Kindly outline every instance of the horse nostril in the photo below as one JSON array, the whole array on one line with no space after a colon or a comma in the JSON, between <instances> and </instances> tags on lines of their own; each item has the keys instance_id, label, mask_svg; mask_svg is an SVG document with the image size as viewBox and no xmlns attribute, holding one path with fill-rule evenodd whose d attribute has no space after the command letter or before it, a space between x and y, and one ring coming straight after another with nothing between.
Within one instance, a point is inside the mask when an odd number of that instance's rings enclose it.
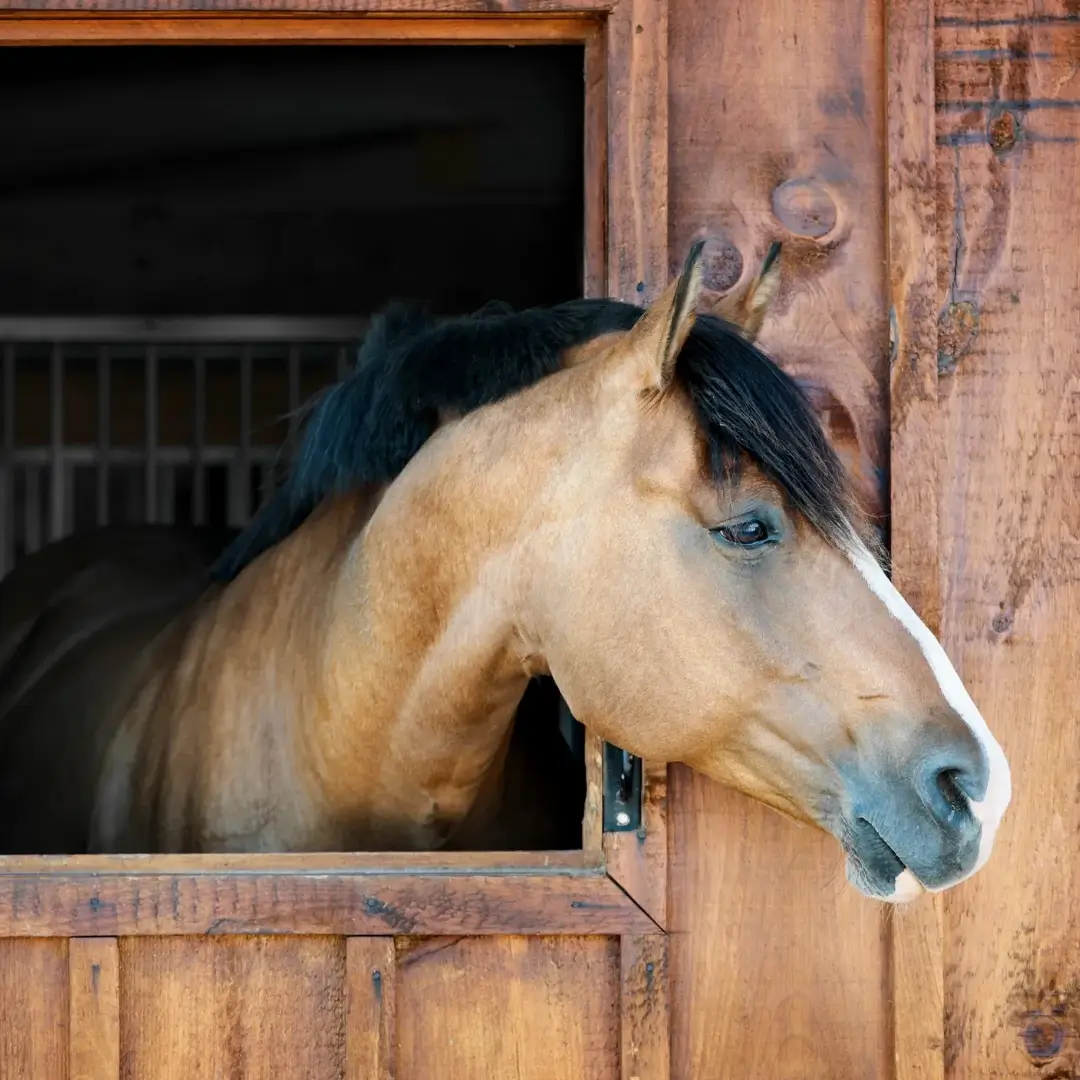
<instances>
[{"instance_id":1,"label":"horse nostril","mask_svg":"<svg viewBox=\"0 0 1080 1080\"><path fill-rule=\"evenodd\" d=\"M946 768L938 773L936 780L938 790L948 806L953 812L965 814L970 813L970 807L968 799L960 785L961 770L954 768Z\"/></svg>"}]
</instances>

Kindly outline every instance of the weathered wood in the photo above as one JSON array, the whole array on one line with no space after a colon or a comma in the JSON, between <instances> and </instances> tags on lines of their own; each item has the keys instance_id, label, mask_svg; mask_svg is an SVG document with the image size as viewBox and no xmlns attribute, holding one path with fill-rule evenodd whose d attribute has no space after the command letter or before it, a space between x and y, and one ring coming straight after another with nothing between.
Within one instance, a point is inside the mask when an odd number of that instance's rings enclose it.
<instances>
[{"instance_id":1,"label":"weathered wood","mask_svg":"<svg viewBox=\"0 0 1080 1080\"><path fill-rule=\"evenodd\" d=\"M513 1077L517 1080L615 1080L619 1075L619 947L616 938L512 937L480 940L474 938L401 941L398 952L398 1080L489 1080L494 1077Z\"/></svg>"},{"instance_id":2,"label":"weathered wood","mask_svg":"<svg viewBox=\"0 0 1080 1080\"><path fill-rule=\"evenodd\" d=\"M116 938L76 938L69 941L69 1080L118 1080L120 1072L119 978L118 944Z\"/></svg>"},{"instance_id":3,"label":"weathered wood","mask_svg":"<svg viewBox=\"0 0 1080 1080\"><path fill-rule=\"evenodd\" d=\"M594 733L586 731L584 743L586 782L586 791L582 829L582 845L585 852L595 853L599 859L603 860L603 740Z\"/></svg>"},{"instance_id":4,"label":"weathered wood","mask_svg":"<svg viewBox=\"0 0 1080 1080\"><path fill-rule=\"evenodd\" d=\"M396 959L394 938L364 937L347 939L346 964L346 1063L345 1080L393 1080L396 1074L397 1041L396 1036Z\"/></svg>"},{"instance_id":5,"label":"weathered wood","mask_svg":"<svg viewBox=\"0 0 1080 1080\"><path fill-rule=\"evenodd\" d=\"M632 832L613 832L603 834L606 870L662 929L667 926L667 910L668 825L667 820L667 767L665 763L643 762L643 804L642 829Z\"/></svg>"},{"instance_id":6,"label":"weathered wood","mask_svg":"<svg viewBox=\"0 0 1080 1080\"><path fill-rule=\"evenodd\" d=\"M583 291L586 296L601 297L606 295L607 239L607 144L608 136L607 39L601 25L586 40L584 67L585 89L585 139L584 244Z\"/></svg>"},{"instance_id":7,"label":"weathered wood","mask_svg":"<svg viewBox=\"0 0 1080 1080\"><path fill-rule=\"evenodd\" d=\"M607 19L608 146L608 295L641 304L653 301L668 283L668 0L620 0Z\"/></svg>"},{"instance_id":8,"label":"weathered wood","mask_svg":"<svg viewBox=\"0 0 1080 1080\"><path fill-rule=\"evenodd\" d=\"M940 586L938 524L940 437L937 408L937 249L933 0L895 0L887 6L886 48L888 189L886 210L890 303L890 542L893 581L935 633L940 625ZM944 1080L942 899L932 898L898 911L888 923L890 938L891 1014L895 1080Z\"/></svg>"},{"instance_id":9,"label":"weathered wood","mask_svg":"<svg viewBox=\"0 0 1080 1080\"><path fill-rule=\"evenodd\" d=\"M313 869L288 873L232 871L228 873L52 873L0 874L0 937L101 936L215 934L313 934L374 935L393 933L429 934L648 933L657 925L601 870L538 872L499 875L442 873L414 874L345 873Z\"/></svg>"},{"instance_id":10,"label":"weathered wood","mask_svg":"<svg viewBox=\"0 0 1080 1080\"><path fill-rule=\"evenodd\" d=\"M841 0L704 3L670 0L671 258L674 267L694 237L708 237L706 284L716 298L755 273L773 238L782 240L782 287L759 338L762 346L808 388L871 511L882 515L887 501L882 479L888 460L888 342L884 219L884 5ZM848 887L836 840L792 823L677 766L670 775L671 874L668 915L673 1011L672 1075L677 1077L794 1076L816 1080L889 1076L893 1068L887 980L888 950L880 910Z\"/></svg>"},{"instance_id":11,"label":"weathered wood","mask_svg":"<svg viewBox=\"0 0 1080 1080\"><path fill-rule=\"evenodd\" d=\"M0 1077L33 1080L67 1080L68 1006L68 947L65 941L20 941L0 939Z\"/></svg>"},{"instance_id":12,"label":"weathered wood","mask_svg":"<svg viewBox=\"0 0 1080 1080\"><path fill-rule=\"evenodd\" d=\"M147 44L195 44L212 42L251 43L286 41L296 44L401 43L407 42L462 45L507 42L520 45L586 41L597 32L596 22L571 16L531 17L506 15L498 18L462 15L426 19L394 17L339 18L331 14L281 17L282 8L275 2L267 4L260 16L256 0L253 14L240 16L223 6L192 7L190 14L170 14L170 8L149 3L144 8L120 0L110 9L111 0L80 5L78 15L3 14L13 7L5 0L0 0L0 45ZM313 3L301 10L328 13L338 9ZM122 12L97 16L85 14L92 10ZM132 14L140 10L157 14ZM179 2L173 10L183 12Z\"/></svg>"},{"instance_id":13,"label":"weathered wood","mask_svg":"<svg viewBox=\"0 0 1080 1080\"><path fill-rule=\"evenodd\" d=\"M626 936L621 939L620 982L621 1056L621 1080L666 1080L670 1075L670 1023L668 991L668 939L662 935Z\"/></svg>"},{"instance_id":14,"label":"weathered wood","mask_svg":"<svg viewBox=\"0 0 1080 1080\"><path fill-rule=\"evenodd\" d=\"M144 11L163 15L213 13L247 17L264 13L289 15L309 13L370 16L393 15L434 18L473 14L499 17L499 21L517 15L554 15L583 12L602 15L613 7L618 0L286 0L129 0L40 0L31 7L23 0L0 0L0 11L20 12L29 10L62 13L78 12L127 13Z\"/></svg>"},{"instance_id":15,"label":"weathered wood","mask_svg":"<svg viewBox=\"0 0 1080 1080\"><path fill-rule=\"evenodd\" d=\"M994 1080L1075 1076L1080 1068L1080 997L1076 974L1080 964L1080 866L1076 857L1080 821L1076 776L1077 731L1076 678L1080 668L1080 252L1080 80L1079 15L1072 3L1022 4L991 0L969 5L948 0L939 7L937 88L939 208L939 405L943 432L941 546L944 580L942 641L1011 761L1015 794L987 869L945 899L945 1065L950 1080Z\"/></svg>"},{"instance_id":16,"label":"weathered wood","mask_svg":"<svg viewBox=\"0 0 1080 1080\"><path fill-rule=\"evenodd\" d=\"M339 938L278 939L253 937L219 938L124 939L120 944L121 984L122 1076L127 1080L186 1080L198 1076L275 1080L289 1076L318 1080L342 1077L345 1060L345 946Z\"/></svg>"}]
</instances>

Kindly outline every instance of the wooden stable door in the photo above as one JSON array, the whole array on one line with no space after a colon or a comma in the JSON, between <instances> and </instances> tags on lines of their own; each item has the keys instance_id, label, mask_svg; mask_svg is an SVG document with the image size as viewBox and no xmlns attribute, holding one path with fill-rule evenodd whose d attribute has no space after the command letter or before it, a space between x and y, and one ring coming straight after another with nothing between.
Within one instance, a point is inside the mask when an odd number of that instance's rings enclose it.
<instances>
[{"instance_id":1,"label":"wooden stable door","mask_svg":"<svg viewBox=\"0 0 1080 1080\"><path fill-rule=\"evenodd\" d=\"M438 859L418 856L260 857L11 858L0 874L0 1076L53 1080L189 1080L194 1077L383 1080L466 1080L510 1076L534 1080L664 1080L669 1074L666 938L655 923L608 874L597 858L581 852L541 857L522 855Z\"/></svg>"},{"instance_id":2,"label":"wooden stable door","mask_svg":"<svg viewBox=\"0 0 1080 1080\"><path fill-rule=\"evenodd\" d=\"M633 829L604 831L603 748L591 738L586 745L588 788L580 852L432 855L0 858L0 1079L5 1080L190 1080L199 1079L467 1080L665 1080L669 1075L666 910L666 770L646 764ZM316 1L284 17L271 3L244 13L125 11L91 15L63 5L47 15L22 12L0 18L0 43L7 45L246 43L337 44L580 44L585 84L583 279L586 293L646 302L663 290L667 273L666 8L653 0L559 0L537 4L534 14L492 14L490 3L387 0L353 16L317 13L341 5Z\"/></svg>"}]
</instances>

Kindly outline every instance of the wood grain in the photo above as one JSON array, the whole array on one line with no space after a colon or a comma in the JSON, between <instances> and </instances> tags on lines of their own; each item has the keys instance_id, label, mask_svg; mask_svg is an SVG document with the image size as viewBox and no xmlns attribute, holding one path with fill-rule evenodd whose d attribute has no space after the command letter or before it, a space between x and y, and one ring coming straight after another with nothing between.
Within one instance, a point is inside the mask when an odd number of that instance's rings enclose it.
<instances>
[{"instance_id":1,"label":"wood grain","mask_svg":"<svg viewBox=\"0 0 1080 1080\"><path fill-rule=\"evenodd\" d=\"M597 23L586 18L518 16L444 16L427 18L372 16L348 19L334 16L337 6L312 4L303 10L328 14L282 16L279 4L268 4L264 10L275 12L260 15L257 3L252 14L219 14L231 10L226 6L194 5L188 14L178 1L173 9L148 3L145 7L119 0L115 9L125 14L86 15L86 11L110 11L109 0L79 5L79 15L3 14L12 9L5 0L0 0L0 46L83 44L193 44L221 42L257 44L285 41L296 44L403 43L453 44L462 45L507 42L515 45L584 42L597 33ZM132 14L141 10L157 14Z\"/></svg>"},{"instance_id":2,"label":"wood grain","mask_svg":"<svg viewBox=\"0 0 1080 1080\"><path fill-rule=\"evenodd\" d=\"M945 1056L949 1080L989 1080L1070 1077L1080 1072L1080 906L1080 863L1076 858L1080 810L1075 764L1080 720L1076 705L1076 677L1080 667L1080 249L1080 42L1075 5L999 2L946 8L958 20L938 26L937 77L939 212L939 297L943 312L939 401L943 433L941 542L944 581L942 641L1011 761L1014 795L986 869L945 898Z\"/></svg>"},{"instance_id":3,"label":"wood grain","mask_svg":"<svg viewBox=\"0 0 1080 1080\"><path fill-rule=\"evenodd\" d=\"M401 942L398 953L398 1080L487 1080L511 1076L518 1080L615 1080L619 1075L619 959L617 938L508 937L480 940L475 938L412 940Z\"/></svg>"},{"instance_id":4,"label":"wood grain","mask_svg":"<svg viewBox=\"0 0 1080 1080\"><path fill-rule=\"evenodd\" d=\"M621 1060L621 1080L666 1080L670 1075L670 1020L668 990L668 940L664 935L628 936L621 938L620 981Z\"/></svg>"},{"instance_id":5,"label":"wood grain","mask_svg":"<svg viewBox=\"0 0 1080 1080\"><path fill-rule=\"evenodd\" d=\"M586 792L583 816L582 833L582 843L584 851L596 853L603 860L603 740L595 734L586 730L584 740L584 747L586 778Z\"/></svg>"},{"instance_id":6,"label":"wood grain","mask_svg":"<svg viewBox=\"0 0 1080 1080\"><path fill-rule=\"evenodd\" d=\"M775 813L759 813L743 796L703 782L682 767L672 768L671 932L669 936L672 1014L672 1077L794 1077L800 1080L862 1080L891 1077L893 1071L888 986L889 941L879 905L859 896L846 882L841 854L835 840L808 828L799 828Z\"/></svg>"},{"instance_id":7,"label":"wood grain","mask_svg":"<svg viewBox=\"0 0 1080 1080\"><path fill-rule=\"evenodd\" d=\"M603 841L606 868L609 874L662 929L667 924L668 856L668 771L666 763L647 762L643 763L643 805L642 828L633 832L610 832L604 834Z\"/></svg>"},{"instance_id":8,"label":"wood grain","mask_svg":"<svg viewBox=\"0 0 1080 1080\"><path fill-rule=\"evenodd\" d=\"M69 941L69 1049L68 1058L69 1080L118 1080L120 1069L119 982L118 944L116 938L76 938Z\"/></svg>"},{"instance_id":9,"label":"wood grain","mask_svg":"<svg viewBox=\"0 0 1080 1080\"><path fill-rule=\"evenodd\" d=\"M269 13L276 15L315 13L350 15L396 15L431 18L470 14L505 17L518 14L535 15L560 15L580 13L604 14L614 6L616 0L286 0L138 0L39 0L31 5L24 0L0 0L0 11L22 12L29 10L62 13L73 12L126 13L143 11L162 15L205 12L246 16L250 14Z\"/></svg>"},{"instance_id":10,"label":"wood grain","mask_svg":"<svg viewBox=\"0 0 1080 1080\"><path fill-rule=\"evenodd\" d=\"M41 941L4 940L0 937L0 1076L6 1080L67 1080L68 1006L68 971L67 942L57 940Z\"/></svg>"},{"instance_id":11,"label":"wood grain","mask_svg":"<svg viewBox=\"0 0 1080 1080\"><path fill-rule=\"evenodd\" d=\"M312 870L288 874L260 872L145 874L0 874L0 936L20 937L221 934L237 933L377 935L391 933L433 934L648 933L657 925L601 870L500 875L337 873Z\"/></svg>"},{"instance_id":12,"label":"wood grain","mask_svg":"<svg viewBox=\"0 0 1080 1080\"><path fill-rule=\"evenodd\" d=\"M588 297L602 297L606 295L607 239L607 200L608 134L607 39L601 24L590 35L585 43L584 76L585 84L584 211L583 294Z\"/></svg>"},{"instance_id":13,"label":"wood grain","mask_svg":"<svg viewBox=\"0 0 1080 1080\"><path fill-rule=\"evenodd\" d=\"M347 938L346 953L346 1061L345 1080L392 1080L396 1075L397 1042L396 1033L396 959L394 938L362 937Z\"/></svg>"},{"instance_id":14,"label":"wood grain","mask_svg":"<svg viewBox=\"0 0 1080 1080\"><path fill-rule=\"evenodd\" d=\"M888 463L888 338L885 227L884 5L838 0L703 3L670 0L671 270L695 236L722 254L706 284L731 287L722 271L738 270L737 283L756 271L772 239L783 241L781 289L759 342L785 369L807 384L872 513L883 515L888 501L883 481ZM805 1080L850 1080L889 1076L893 1069L888 976L888 941L879 908L847 886L838 844L675 766L669 790L672 1074L678 1077L792 1076Z\"/></svg>"},{"instance_id":15,"label":"wood grain","mask_svg":"<svg viewBox=\"0 0 1080 1080\"><path fill-rule=\"evenodd\" d=\"M929 627L938 632L941 606L938 530L940 436L937 407L937 240L933 0L895 0L887 6L886 51L888 188L886 209L890 304L890 543L893 581ZM931 898L898 910L889 922L892 1034L896 1080L944 1080L942 899Z\"/></svg>"},{"instance_id":16,"label":"wood grain","mask_svg":"<svg viewBox=\"0 0 1080 1080\"><path fill-rule=\"evenodd\" d=\"M329 938L278 939L254 937L221 938L127 939L121 942L121 1029L124 1033L121 1075L127 1080L185 1080L204 1076L246 1080L303 1077L307 1080L337 1079L343 1074L345 1054L345 948L342 940Z\"/></svg>"},{"instance_id":17,"label":"wood grain","mask_svg":"<svg viewBox=\"0 0 1080 1080\"><path fill-rule=\"evenodd\" d=\"M651 302L668 283L668 31L667 0L619 0L607 19L608 153L608 295L639 304Z\"/></svg>"}]
</instances>

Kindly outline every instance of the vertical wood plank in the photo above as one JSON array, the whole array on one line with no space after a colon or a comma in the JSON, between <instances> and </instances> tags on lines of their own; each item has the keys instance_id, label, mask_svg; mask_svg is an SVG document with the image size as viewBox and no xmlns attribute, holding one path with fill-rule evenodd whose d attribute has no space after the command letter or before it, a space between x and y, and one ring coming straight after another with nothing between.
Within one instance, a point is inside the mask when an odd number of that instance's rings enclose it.
<instances>
[{"instance_id":1,"label":"vertical wood plank","mask_svg":"<svg viewBox=\"0 0 1080 1080\"><path fill-rule=\"evenodd\" d=\"M346 1080L392 1080L396 1075L396 962L394 938L347 938L346 958Z\"/></svg>"},{"instance_id":2,"label":"vertical wood plank","mask_svg":"<svg viewBox=\"0 0 1080 1080\"><path fill-rule=\"evenodd\" d=\"M667 0L619 0L607 20L608 140L608 295L639 304L651 302L668 283L668 31Z\"/></svg>"},{"instance_id":3,"label":"vertical wood plank","mask_svg":"<svg viewBox=\"0 0 1080 1080\"><path fill-rule=\"evenodd\" d=\"M941 440L937 409L937 251L934 20L934 0L891 0L886 9L887 246L890 300L890 545L893 581L931 629L938 632L941 612L938 511ZM897 910L889 922L892 1028L895 1080L944 1080L944 1026L942 900L937 896Z\"/></svg>"},{"instance_id":4,"label":"vertical wood plank","mask_svg":"<svg viewBox=\"0 0 1080 1080\"><path fill-rule=\"evenodd\" d=\"M113 938L76 938L69 941L69 1080L118 1080L120 1072L119 1000L119 965L117 940Z\"/></svg>"},{"instance_id":5,"label":"vertical wood plank","mask_svg":"<svg viewBox=\"0 0 1080 1080\"><path fill-rule=\"evenodd\" d=\"M1055 0L1038 5L1012 0L937 3L937 138L939 194L939 407L943 446L941 468L942 642L1011 762L1014 795L988 864L977 876L944 896L945 968L945 1071L950 1080L1027 1080L1080 1076L1080 861L1076 858L1080 811L1076 763L1080 732L1075 683L1080 669L1080 245L1080 56L1076 5Z\"/></svg>"},{"instance_id":6,"label":"vertical wood plank","mask_svg":"<svg viewBox=\"0 0 1080 1080\"><path fill-rule=\"evenodd\" d=\"M855 0L729 0L723 3L669 0L670 39L671 261L676 265L694 237L707 238L705 283L712 299L748 280L775 238L783 242L782 289L760 336L761 345L809 391L872 514L883 515L887 504L889 366L884 202L885 178L884 3ZM845 880L842 856L835 839L792 824L767 809L675 765L669 774L669 910L673 1077L797 1077L801 1080L855 1080L889 1076L893 1069L889 989L890 942L879 907L858 896Z\"/></svg>"},{"instance_id":7,"label":"vertical wood plank","mask_svg":"<svg viewBox=\"0 0 1080 1080\"><path fill-rule=\"evenodd\" d=\"M397 986L398 1080L488 1080L510 1076L517 1080L616 1080L620 1073L619 1022L620 989L618 939L599 937L491 937L399 940Z\"/></svg>"},{"instance_id":8,"label":"vertical wood plank","mask_svg":"<svg viewBox=\"0 0 1080 1080\"><path fill-rule=\"evenodd\" d=\"M584 739L585 751L586 792L582 828L582 846L585 851L601 852L603 845L603 740L596 734L586 730Z\"/></svg>"},{"instance_id":9,"label":"vertical wood plank","mask_svg":"<svg viewBox=\"0 0 1080 1080\"><path fill-rule=\"evenodd\" d=\"M634 832L613 832L604 834L603 842L606 866L609 873L662 929L667 923L668 854L667 783L668 770L666 763L643 761L642 766L643 790L642 828Z\"/></svg>"},{"instance_id":10,"label":"vertical wood plank","mask_svg":"<svg viewBox=\"0 0 1080 1080\"><path fill-rule=\"evenodd\" d=\"M16 1080L67 1080L68 1005L68 979L67 942L60 939L0 939L0 1078Z\"/></svg>"},{"instance_id":11,"label":"vertical wood plank","mask_svg":"<svg viewBox=\"0 0 1080 1080\"><path fill-rule=\"evenodd\" d=\"M121 940L121 1029L125 1033L120 1073L124 1080L187 1080L195 1076L228 1077L232 1080L277 1080L282 1077L301 1076L308 1080L339 1080L345 1069L345 940L319 937L227 937L215 938L126 938Z\"/></svg>"},{"instance_id":12,"label":"vertical wood plank","mask_svg":"<svg viewBox=\"0 0 1080 1080\"><path fill-rule=\"evenodd\" d=\"M670 1075L670 1038L667 953L668 942L666 936L658 934L643 936L626 935L621 940L620 982L621 1056L621 1080L667 1080Z\"/></svg>"},{"instance_id":13,"label":"vertical wood plank","mask_svg":"<svg viewBox=\"0 0 1080 1080\"><path fill-rule=\"evenodd\" d=\"M607 231L607 138L607 45L605 36L599 28L586 40L584 52L585 111L584 196L584 243L583 290L586 297L601 297L606 295Z\"/></svg>"}]
</instances>

